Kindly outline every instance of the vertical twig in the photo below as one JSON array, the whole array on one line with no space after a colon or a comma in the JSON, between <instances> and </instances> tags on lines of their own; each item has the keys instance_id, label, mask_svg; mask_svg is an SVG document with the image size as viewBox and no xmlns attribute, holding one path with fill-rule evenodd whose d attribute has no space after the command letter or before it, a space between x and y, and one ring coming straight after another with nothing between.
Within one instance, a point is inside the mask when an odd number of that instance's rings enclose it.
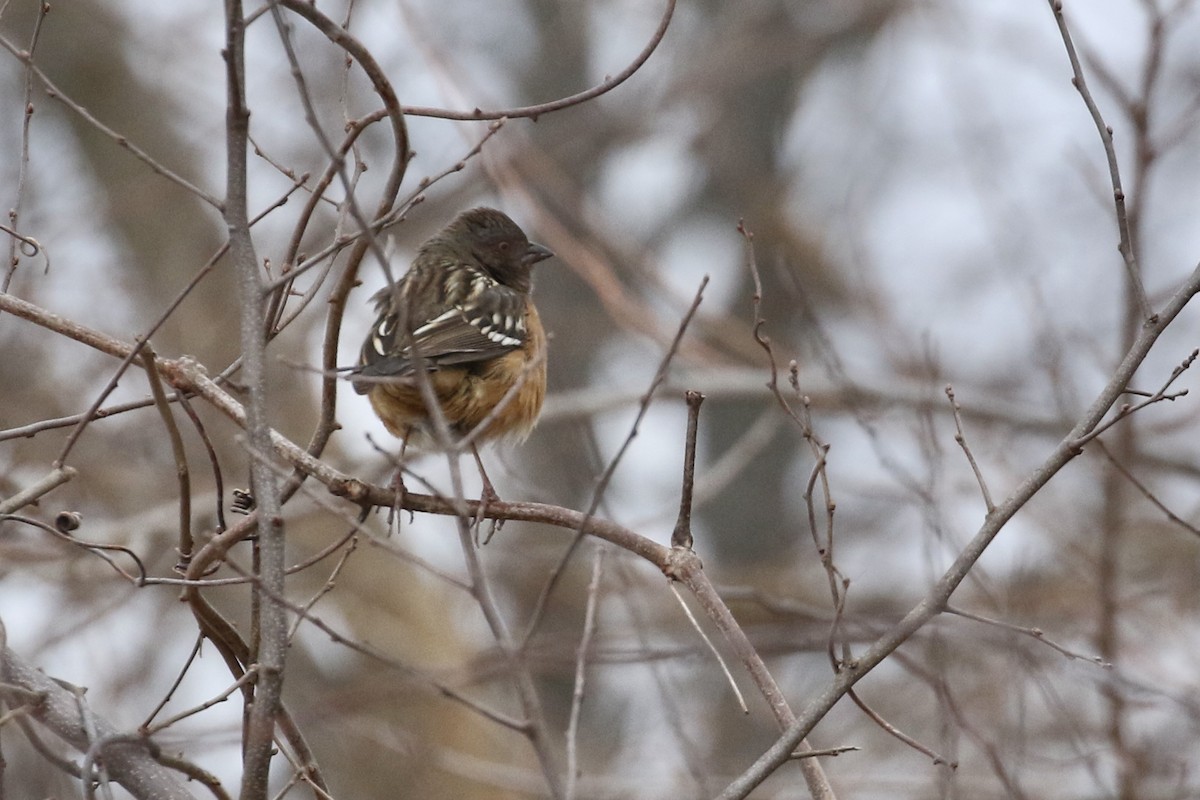
<instances>
[{"instance_id":1,"label":"vertical twig","mask_svg":"<svg viewBox=\"0 0 1200 800\"><path fill-rule=\"evenodd\" d=\"M1120 250L1131 276L1123 300L1123 324L1119 335L1121 351L1127 351L1146 322L1153 322L1137 264L1140 224L1146 201L1148 180L1157 150L1150 136L1151 104L1163 61L1166 16L1180 9L1180 4L1164 14L1153 1L1142 3L1151 18L1145 59L1138 94L1134 96L1120 90L1116 93L1134 131L1135 169L1133 179L1132 211L1127 212L1112 140L1112 128L1104 123L1087 87L1059 0L1050 1L1075 76L1073 80L1096 124L1104 144L1116 202L1117 223L1120 233ZM1120 658L1121 640L1122 552L1126 536L1130 489L1112 467L1104 471L1098 559L1096 644L1102 659L1115 664ZM1121 800L1134 800L1139 793L1136 777L1136 755L1130 747L1124 728L1127 722L1126 699L1118 682L1105 682L1101 689L1106 705L1106 732L1116 763L1116 796ZM1130 463L1137 457L1138 439L1134 425L1126 424L1116 431L1113 446L1117 462ZM1101 69L1097 71L1102 82L1116 84L1110 73Z\"/></svg>"},{"instance_id":2,"label":"vertical twig","mask_svg":"<svg viewBox=\"0 0 1200 800\"><path fill-rule=\"evenodd\" d=\"M1073 71L1072 83L1079 92L1099 133L1107 160L1112 187L1116 218L1119 231L1119 251L1123 259L1132 291L1142 322L1153 322L1154 314L1147 298L1136 256L1115 147L1112 128L1106 123L1089 89L1068 27L1064 16L1062 0L1048 0L1053 13Z\"/></svg>"},{"instance_id":3,"label":"vertical twig","mask_svg":"<svg viewBox=\"0 0 1200 800\"><path fill-rule=\"evenodd\" d=\"M591 579L589 583L583 628L576 652L575 676L570 715L566 736L567 758L567 780L565 790L565 800L573 800L579 775L577 744L579 723L585 691L587 658L595 630L596 611L598 604L605 552L604 546L598 545L595 550L593 559Z\"/></svg>"},{"instance_id":4,"label":"vertical twig","mask_svg":"<svg viewBox=\"0 0 1200 800\"><path fill-rule=\"evenodd\" d=\"M0 292L7 292L19 263L19 254L25 252L22 246L33 240L18 235L20 211L28 171L30 150L30 128L34 109L32 98L34 71L32 60L39 39L43 21L50 10L50 3L41 3L27 50L29 60L26 64L24 94L24 111L21 135L21 149L16 186L16 195L13 206L8 212L9 222L12 228L12 235L10 239L8 264L3 279L0 283Z\"/></svg>"},{"instance_id":5,"label":"vertical twig","mask_svg":"<svg viewBox=\"0 0 1200 800\"><path fill-rule=\"evenodd\" d=\"M187 461L186 450L178 426L175 421L156 366L156 355L151 344L147 342L141 352L141 357L153 398L168 434L176 469L176 474L179 485L179 554L181 559L190 558L192 552L191 509L191 497L190 474Z\"/></svg>"},{"instance_id":6,"label":"vertical twig","mask_svg":"<svg viewBox=\"0 0 1200 800\"><path fill-rule=\"evenodd\" d=\"M768 386L780 407L798 425L814 456L815 462L804 495L811 533L826 574L834 604L835 614L830 630L828 647L831 661L836 669L838 665L834 650L835 636L840 627L845 600L844 579L839 583L839 573L833 559L834 504L825 467L829 447L817 438L812 429L808 408L808 399L800 393L797 364L791 361L789 372L793 388L801 400L801 411L797 414L779 388L778 369L770 338L764 331L766 321L761 312L763 290L753 244L754 234L740 219L737 228L745 240L747 262L755 288L752 303L754 311L753 337L767 355L771 376ZM771 703L778 723L786 729L794 728L796 717L783 699L781 691L748 640L743 643L734 638L733 643L747 651L742 657L760 685L760 689L768 699L779 697ZM818 760L805 757L799 763L807 786L814 800L822 800L835 797L832 787ZM817 527L814 491L819 478L824 493L827 524L825 539L822 543ZM802 753L813 749L806 738L801 738L793 745ZM738 629L741 640L746 635Z\"/></svg>"},{"instance_id":7,"label":"vertical twig","mask_svg":"<svg viewBox=\"0 0 1200 800\"><path fill-rule=\"evenodd\" d=\"M987 514L994 512L995 506L981 470L967 441L964 430L960 406L957 402L953 387L948 384L945 388L945 393L951 405L956 429L955 440L962 449L969 463L981 492L985 505Z\"/></svg>"},{"instance_id":8,"label":"vertical twig","mask_svg":"<svg viewBox=\"0 0 1200 800\"><path fill-rule=\"evenodd\" d=\"M530 741L545 777L550 796L558 800L563 797L564 788L551 749L548 728L534 681L521 649L514 640L501 613L483 569L468 520L469 516L463 499L461 477L458 470L458 455L452 454L450 460L451 470L455 493L451 501L456 508L455 521L470 580L472 596L479 606L512 674L517 694L525 715L522 731Z\"/></svg>"},{"instance_id":9,"label":"vertical twig","mask_svg":"<svg viewBox=\"0 0 1200 800\"><path fill-rule=\"evenodd\" d=\"M240 0L225 0L227 104L226 119L227 151L227 181L224 211L241 304L240 324L244 378L248 388L247 427L251 449L260 453L271 453L265 366L264 290L250 233L247 207L249 110L246 105L244 48L245 24ZM250 458L251 481L258 508L257 543L261 583L254 588L257 650L252 656L259 672L247 717L243 748L244 766L240 800L266 800L276 718L279 708L288 633L284 608L268 598L284 594L285 549L278 483L270 466L260 459Z\"/></svg>"},{"instance_id":10,"label":"vertical twig","mask_svg":"<svg viewBox=\"0 0 1200 800\"><path fill-rule=\"evenodd\" d=\"M665 380L671 364L685 334L702 301L709 278L706 274L702 279L692 303L682 319L672 341L663 357L646 393L642 396L636 416L629 432L597 482L589 507L578 530L554 569L539 595L522 639L522 648L530 641L540 622L549 598L562 574L569 559L583 538L585 529L599 507L613 475L628 449L638 434L640 425L646 414L658 388Z\"/></svg>"},{"instance_id":11,"label":"vertical twig","mask_svg":"<svg viewBox=\"0 0 1200 800\"><path fill-rule=\"evenodd\" d=\"M685 456L679 514L671 538L671 546L691 549L693 545L693 538L691 530L692 501L695 476L695 458L699 413L700 407L706 396L696 390L688 390L685 395L688 412L688 420L685 444Z\"/></svg>"}]
</instances>

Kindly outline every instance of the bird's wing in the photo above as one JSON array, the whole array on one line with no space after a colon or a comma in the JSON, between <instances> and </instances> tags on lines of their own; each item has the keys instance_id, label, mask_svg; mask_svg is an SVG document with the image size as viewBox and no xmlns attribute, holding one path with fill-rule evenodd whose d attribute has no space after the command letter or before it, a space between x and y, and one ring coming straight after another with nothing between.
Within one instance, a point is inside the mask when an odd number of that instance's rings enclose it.
<instances>
[{"instance_id":1,"label":"bird's wing","mask_svg":"<svg viewBox=\"0 0 1200 800\"><path fill-rule=\"evenodd\" d=\"M418 358L430 369L481 362L495 358L521 346L526 337L524 314L525 296L484 276L471 282L470 290L455 298L456 302L415 327L410 338L403 331L399 313L395 311L393 302L379 301L382 311L363 348L359 376L367 378L402 378L413 374ZM372 381L355 384L361 392L369 391Z\"/></svg>"}]
</instances>

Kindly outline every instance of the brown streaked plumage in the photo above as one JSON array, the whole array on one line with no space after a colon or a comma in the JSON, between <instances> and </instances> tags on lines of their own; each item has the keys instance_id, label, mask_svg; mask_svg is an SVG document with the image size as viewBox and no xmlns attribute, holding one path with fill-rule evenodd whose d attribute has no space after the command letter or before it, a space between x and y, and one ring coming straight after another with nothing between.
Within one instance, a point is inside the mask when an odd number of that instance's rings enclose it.
<instances>
[{"instance_id":1,"label":"brown streaked plumage","mask_svg":"<svg viewBox=\"0 0 1200 800\"><path fill-rule=\"evenodd\" d=\"M466 211L422 245L408 273L373 297L378 316L364 343L353 383L357 393L368 394L371 405L390 433L422 447L432 442L433 424L420 390L417 369L422 364L452 434L464 437L485 421L514 385L514 394L477 435L478 440L526 437L536 422L546 391L545 335L531 297L533 265L553 255L546 247L529 242L524 232L504 213L487 207Z\"/></svg>"}]
</instances>

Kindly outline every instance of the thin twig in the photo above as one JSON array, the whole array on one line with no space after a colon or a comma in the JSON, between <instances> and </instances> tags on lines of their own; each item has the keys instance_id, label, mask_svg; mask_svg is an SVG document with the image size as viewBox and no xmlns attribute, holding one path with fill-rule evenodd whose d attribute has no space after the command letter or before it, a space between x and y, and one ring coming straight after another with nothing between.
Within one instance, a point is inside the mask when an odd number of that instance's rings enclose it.
<instances>
[{"instance_id":1,"label":"thin twig","mask_svg":"<svg viewBox=\"0 0 1200 800\"><path fill-rule=\"evenodd\" d=\"M796 412L781 391L778 381L778 368L770 338L764 331L766 321L762 314L763 289L754 246L754 234L740 219L737 228L746 243L746 263L753 279L754 291L752 302L754 317L753 337L768 357L770 376L768 388L782 409L797 425L813 453L814 463L804 495L810 531L826 576L835 611L834 617L830 625L827 648L831 663L836 670L839 666L835 651L835 644L840 632L846 592L833 558L835 508L826 469L829 446L817 438L812 428L807 399L800 391L798 369L794 360L790 365L790 375L793 387L801 402L801 412ZM782 693L757 652L747 640L742 645L746 650L743 658L758 682L760 689L772 704L777 723L787 729L795 724L795 715L782 697ZM832 786L818 760L805 759L799 762L807 787L814 800L825 800L835 797ZM825 541L821 541L816 520L815 489L819 479L825 497L826 529ZM806 738L800 738L792 749L803 752L813 749ZM849 661L848 651L841 661ZM744 636L739 627L736 632Z\"/></svg>"},{"instance_id":2,"label":"thin twig","mask_svg":"<svg viewBox=\"0 0 1200 800\"><path fill-rule=\"evenodd\" d=\"M974 474L982 495L987 513L992 513L995 507L985 480L968 443L964 432L960 406L957 402L952 385L947 385L944 390L951 406L956 428L955 440L962 449Z\"/></svg>"},{"instance_id":3,"label":"thin twig","mask_svg":"<svg viewBox=\"0 0 1200 800\"><path fill-rule=\"evenodd\" d=\"M168 768L183 774L191 781L195 781L201 784L211 792L215 800L231 800L231 797L221 784L216 776L182 757L164 752L160 749L154 755L155 760L160 764Z\"/></svg>"},{"instance_id":4,"label":"thin twig","mask_svg":"<svg viewBox=\"0 0 1200 800\"><path fill-rule=\"evenodd\" d=\"M216 209L221 210L220 201L156 160L143 150L128 140L125 136L103 124L86 109L67 95L38 67L34 64L32 54L19 48L3 36L0 36L0 46L12 55L37 77L50 97L58 101L84 120L92 127L111 139L116 144L129 152L155 172Z\"/></svg>"},{"instance_id":5,"label":"thin twig","mask_svg":"<svg viewBox=\"0 0 1200 800\"><path fill-rule=\"evenodd\" d=\"M671 537L671 547L693 548L693 536L691 530L692 505L695 476L695 463L697 432L700 407L704 399L704 394L690 389L686 394L688 417L680 506L676 524Z\"/></svg>"},{"instance_id":6,"label":"thin twig","mask_svg":"<svg viewBox=\"0 0 1200 800\"><path fill-rule=\"evenodd\" d=\"M344 154L335 147L319 124L315 106L308 89L286 25L280 10L281 5L303 18L319 30L336 45L346 51L364 71L387 109L395 140L395 164L399 169L397 185L401 182L410 157L407 129L396 94L385 74L372 55L358 40L323 14L314 5L297 0L274 0L268 5L291 69L305 113L306 120L325 153L329 156L345 189L345 207L362 230L370 229L367 217L359 205L351 179L344 172ZM376 237L370 236L364 240L386 272L389 268L388 261Z\"/></svg>"},{"instance_id":7,"label":"thin twig","mask_svg":"<svg viewBox=\"0 0 1200 800\"><path fill-rule=\"evenodd\" d=\"M596 613L599 598L605 551L601 545L594 550L591 578L588 585L583 627L576 653L575 673L570 714L566 733L567 775L564 793L565 800L574 800L577 782L580 775L578 763L578 732L582 706L585 694L588 654L595 631Z\"/></svg>"},{"instance_id":8,"label":"thin twig","mask_svg":"<svg viewBox=\"0 0 1200 800\"><path fill-rule=\"evenodd\" d=\"M1122 404L1115 415L1097 426L1086 434L1079 437L1074 443L1076 447L1081 449L1084 445L1097 437L1122 420L1139 411L1154 404L1164 401L1173 401L1187 395L1189 390L1185 389L1169 394L1168 390L1181 375L1191 367L1200 354L1200 349L1194 349L1183 362L1176 366L1168 378L1160 388L1144 400L1136 404Z\"/></svg>"},{"instance_id":9,"label":"thin twig","mask_svg":"<svg viewBox=\"0 0 1200 800\"><path fill-rule=\"evenodd\" d=\"M539 595L522 639L522 647L527 645L540 622L549 598L565 569L566 565L585 533L585 529L601 503L612 477L625 454L638 434L640 425L646 414L657 390L665 380L668 371L683 338L702 301L709 277L704 275L691 304L681 321L674 337L662 359L648 389L642 397L635 419L622 443L597 482L587 512L583 515L581 525L556 565Z\"/></svg>"},{"instance_id":10,"label":"thin twig","mask_svg":"<svg viewBox=\"0 0 1200 800\"><path fill-rule=\"evenodd\" d=\"M887 733L913 749L925 755L931 759L934 766L946 765L953 769L957 768L957 763L941 755L902 731L884 718L864 701L854 690L850 689L848 694L852 701L877 725Z\"/></svg>"},{"instance_id":11,"label":"thin twig","mask_svg":"<svg viewBox=\"0 0 1200 800\"><path fill-rule=\"evenodd\" d=\"M17 232L29 165L31 122L34 114L32 61L39 41L43 23L50 10L49 2L41 2L39 6L28 46L25 51L29 57L25 69L23 104L24 110L21 133L21 142L14 202L8 213L8 219L13 228L1 227L13 237L9 243L9 257L3 279L0 283L0 293L8 291L19 264L19 254L34 255L43 248L34 240ZM32 242L35 252L27 254L26 249ZM45 269L49 270L49 260L47 256Z\"/></svg>"},{"instance_id":12,"label":"thin twig","mask_svg":"<svg viewBox=\"0 0 1200 800\"><path fill-rule=\"evenodd\" d=\"M835 757L848 752L856 752L862 749L857 746L842 746L840 747L804 750L793 754L792 759L798 759L824 757Z\"/></svg>"},{"instance_id":13,"label":"thin twig","mask_svg":"<svg viewBox=\"0 0 1200 800\"><path fill-rule=\"evenodd\" d=\"M200 652L204 639L203 634L197 636L193 647L173 682L163 697L139 727L139 731L147 734L151 733L149 727L154 719L171 700Z\"/></svg>"},{"instance_id":14,"label":"thin twig","mask_svg":"<svg viewBox=\"0 0 1200 800\"><path fill-rule=\"evenodd\" d=\"M109 564L116 572L136 586L146 585L146 571L142 561L133 550L125 546L80 540L69 533L77 526L78 515L71 512L63 512L58 515L55 526L51 526L40 520L15 514L4 515L2 519L11 520L40 529L74 546L85 550ZM138 571L138 576L131 575L120 567L106 552L117 552L125 554L133 560ZM66 524L68 520L73 524Z\"/></svg>"},{"instance_id":15,"label":"thin twig","mask_svg":"<svg viewBox=\"0 0 1200 800\"><path fill-rule=\"evenodd\" d=\"M190 474L185 447L178 427L173 416L156 367L156 355L148 341L140 354L155 404L166 429L171 447L179 486L179 551L181 558L189 558L192 551L191 511L191 491Z\"/></svg>"},{"instance_id":16,"label":"thin twig","mask_svg":"<svg viewBox=\"0 0 1200 800\"><path fill-rule=\"evenodd\" d=\"M668 586L695 632L696 632L717 661L726 679L743 714L748 714L749 710L744 697L725 661L711 640L702 628L672 581Z\"/></svg>"},{"instance_id":17,"label":"thin twig","mask_svg":"<svg viewBox=\"0 0 1200 800\"><path fill-rule=\"evenodd\" d=\"M1101 452L1113 467L1135 487L1143 496L1163 513L1168 520L1194 536L1200 537L1200 527L1186 521L1176 514L1161 500L1122 463L1114 456L1102 440L1096 440Z\"/></svg>"},{"instance_id":18,"label":"thin twig","mask_svg":"<svg viewBox=\"0 0 1200 800\"><path fill-rule=\"evenodd\" d=\"M193 408L185 393L175 390L174 397L192 423L205 449L213 473L216 507L215 512L217 532L222 531L227 527L224 512L224 480L218 456L211 440L199 416ZM179 552L180 560L176 567L177 571L186 572L186 564L192 555L189 548L188 552Z\"/></svg>"},{"instance_id":19,"label":"thin twig","mask_svg":"<svg viewBox=\"0 0 1200 800\"><path fill-rule=\"evenodd\" d=\"M1121 181L1119 165L1115 148L1112 129L1105 121L1088 87L1064 14L1062 0L1047 0L1053 13L1070 62L1073 74L1072 83L1080 94L1099 133L1107 159L1120 238L1119 251L1123 259L1129 281L1135 295L1142 319L1147 323L1155 322L1154 313L1148 301L1138 265L1127 212L1125 195Z\"/></svg>"},{"instance_id":20,"label":"thin twig","mask_svg":"<svg viewBox=\"0 0 1200 800\"><path fill-rule=\"evenodd\" d=\"M607 93L624 82L640 69L661 43L670 24L676 5L676 0L667 0L666 7L658 25L647 44L626 68L592 88L564 98L540 104L501 110L482 110L477 108L470 111L457 111L429 107L403 106L403 113L407 115L456 120L477 120L498 119L502 117L536 119L542 115L586 102Z\"/></svg>"},{"instance_id":21,"label":"thin twig","mask_svg":"<svg viewBox=\"0 0 1200 800\"><path fill-rule=\"evenodd\" d=\"M770 673L761 657L709 580L702 567L699 557L691 550L682 548L672 548L668 553L668 563L663 572L673 580L681 582L688 588L746 668L759 691L767 702L780 729L784 730L795 721L795 715L789 706L778 684ZM813 793L817 800L834 797L831 790L826 794Z\"/></svg>"},{"instance_id":22,"label":"thin twig","mask_svg":"<svg viewBox=\"0 0 1200 800\"><path fill-rule=\"evenodd\" d=\"M1109 669L1112 665L1099 656L1090 656L1069 649L1046 637L1042 629L1035 627L1028 627L1020 626L1000 620L973 613L951 606L947 605L944 612L1029 637L1048 646L1071 660L1084 660L1104 668Z\"/></svg>"},{"instance_id":23,"label":"thin twig","mask_svg":"<svg viewBox=\"0 0 1200 800\"><path fill-rule=\"evenodd\" d=\"M357 550L358 536L353 534L348 537L349 543L331 571L329 576L319 589L302 607L305 612L309 612L320 600L334 588L338 577L345 566L349 558ZM290 630L288 636L289 645L293 642L302 618L297 617ZM337 549L342 549L340 541ZM367 512L364 511L364 519Z\"/></svg>"},{"instance_id":24,"label":"thin twig","mask_svg":"<svg viewBox=\"0 0 1200 800\"><path fill-rule=\"evenodd\" d=\"M239 677L236 681L221 692L209 699L193 707L180 712L165 720L156 724L143 723L139 730L146 736L152 735L171 726L180 721L222 703L226 702L231 695L256 679L256 669L251 667Z\"/></svg>"}]
</instances>

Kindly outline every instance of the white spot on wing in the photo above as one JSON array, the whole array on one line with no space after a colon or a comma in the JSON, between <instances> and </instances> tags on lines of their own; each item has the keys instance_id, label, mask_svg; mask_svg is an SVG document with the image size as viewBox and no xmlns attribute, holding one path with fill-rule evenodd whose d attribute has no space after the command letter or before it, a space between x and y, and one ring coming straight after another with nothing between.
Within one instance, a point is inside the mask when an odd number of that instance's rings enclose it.
<instances>
[{"instance_id":1,"label":"white spot on wing","mask_svg":"<svg viewBox=\"0 0 1200 800\"><path fill-rule=\"evenodd\" d=\"M517 346L521 344L520 340L509 336L499 331L490 331L485 331L485 335L492 341L503 346Z\"/></svg>"},{"instance_id":2,"label":"white spot on wing","mask_svg":"<svg viewBox=\"0 0 1200 800\"><path fill-rule=\"evenodd\" d=\"M427 332L441 323L453 318L461 312L457 309L453 308L446 311L422 325L413 332L413 336L419 336Z\"/></svg>"}]
</instances>

